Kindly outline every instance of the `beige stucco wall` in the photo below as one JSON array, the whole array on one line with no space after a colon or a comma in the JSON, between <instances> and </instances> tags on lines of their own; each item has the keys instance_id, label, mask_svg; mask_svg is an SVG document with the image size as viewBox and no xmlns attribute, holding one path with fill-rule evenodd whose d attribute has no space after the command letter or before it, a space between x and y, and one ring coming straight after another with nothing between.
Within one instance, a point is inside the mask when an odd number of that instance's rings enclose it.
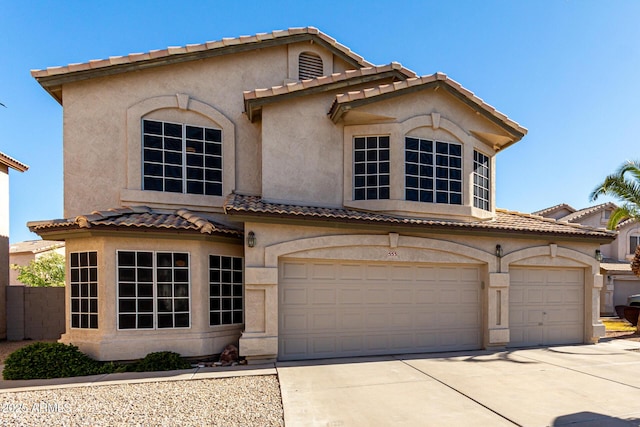
<instances>
[{"instance_id":1,"label":"beige stucco wall","mask_svg":"<svg viewBox=\"0 0 640 427\"><path fill-rule=\"evenodd\" d=\"M237 341L242 329L242 325L226 326L209 326L209 286L208 255L213 254L236 256L242 256L242 245L219 242L210 239L189 239L152 235L138 235L127 237L89 237L68 239L66 245L68 255L73 252L98 251L98 279L99 329L72 328L67 323L66 332L61 338L61 342L72 343L91 356L99 360L120 360L140 358L151 352L160 351L173 351L187 357L202 356L220 353L226 345ZM116 271L118 250L132 250L186 252L190 254L190 300L191 326L187 328L147 330L117 330L117 280ZM65 298L67 322L70 318L70 286L67 286Z\"/></svg>"},{"instance_id":2,"label":"beige stucco wall","mask_svg":"<svg viewBox=\"0 0 640 427\"><path fill-rule=\"evenodd\" d=\"M179 95L189 100L186 108L177 101L175 107L163 107L161 111L145 111L149 116L178 121L193 121L205 124L216 123L215 117L203 116L202 110L196 113L187 110L195 102L201 103L228 120L235 133L235 161L224 165L235 179L234 189L247 194L259 194L261 189L260 124L251 124L243 112L243 91L280 85L291 77L289 68L290 50L323 50L316 45L306 42L289 46L280 46L201 60L68 84L63 86L64 112L64 145L65 217L120 206L124 198L127 205L137 204L136 194L122 190L136 190L140 188L140 176L127 169L131 150L139 152L140 136L130 137L132 127L141 117L128 117L127 113L131 107L153 98ZM179 202L184 207L193 207L202 210L219 210L223 199L184 195ZM347 65L341 61L328 61L329 69L340 70ZM147 194L138 204L154 204L153 195ZM324 55L332 60L332 55Z\"/></svg>"},{"instance_id":3,"label":"beige stucco wall","mask_svg":"<svg viewBox=\"0 0 640 427\"><path fill-rule=\"evenodd\" d=\"M466 219L478 218L485 219L491 218L495 207L495 150L472 135L469 130L500 134L505 134L499 128L450 95L429 89L413 94L360 107L356 110L389 118L369 123L339 122L335 125L326 115L337 92L305 97L265 106L262 113L262 195L266 200L326 206L344 206L408 215ZM463 144L463 206L405 201L404 186L404 136L413 136ZM353 201L352 193L353 137L366 135L391 135L391 200ZM491 158L491 212L473 208L473 155L475 149Z\"/></svg>"},{"instance_id":4,"label":"beige stucco wall","mask_svg":"<svg viewBox=\"0 0 640 427\"><path fill-rule=\"evenodd\" d=\"M470 236L419 232L407 230L395 231L381 227L350 227L338 228L303 225L283 225L246 222L244 230L255 232L257 243L253 248L245 247L245 305L246 309L245 330L240 341L241 354L249 358L266 359L278 357L278 269L281 258L289 258L394 262L453 264L474 264L482 267L484 287L483 292L483 338L485 347L500 347L509 343L509 267L513 266L582 268L585 272L585 319L584 342L595 342L605 332L599 321L599 294L602 283L598 263L592 256L598 244L557 240ZM496 244L502 245L504 256L499 260L495 255Z\"/></svg>"}]
</instances>

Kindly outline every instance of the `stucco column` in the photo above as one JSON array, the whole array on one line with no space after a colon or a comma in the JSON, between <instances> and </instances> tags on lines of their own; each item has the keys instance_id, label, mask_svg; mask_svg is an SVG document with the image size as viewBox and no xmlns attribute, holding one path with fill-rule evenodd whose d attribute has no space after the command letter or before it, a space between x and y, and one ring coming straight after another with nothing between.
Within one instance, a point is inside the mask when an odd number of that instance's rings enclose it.
<instances>
[{"instance_id":1,"label":"stucco column","mask_svg":"<svg viewBox=\"0 0 640 427\"><path fill-rule=\"evenodd\" d=\"M277 358L278 350L278 289L277 285L278 273L277 268L254 267L245 267L245 329L239 341L240 349L240 354L250 360L267 360Z\"/></svg>"},{"instance_id":2,"label":"stucco column","mask_svg":"<svg viewBox=\"0 0 640 427\"><path fill-rule=\"evenodd\" d=\"M488 295L487 296L488 332L485 337L485 347L504 347L510 342L509 325L509 282L510 280L509 273L489 273Z\"/></svg>"},{"instance_id":3,"label":"stucco column","mask_svg":"<svg viewBox=\"0 0 640 427\"><path fill-rule=\"evenodd\" d=\"M587 324L586 333L587 333L586 342L597 343L601 337L605 337L605 326L600 321L600 295L603 285L603 276L597 273L595 274L587 274L585 280L585 323ZM587 297L591 295L591 299Z\"/></svg>"}]
</instances>

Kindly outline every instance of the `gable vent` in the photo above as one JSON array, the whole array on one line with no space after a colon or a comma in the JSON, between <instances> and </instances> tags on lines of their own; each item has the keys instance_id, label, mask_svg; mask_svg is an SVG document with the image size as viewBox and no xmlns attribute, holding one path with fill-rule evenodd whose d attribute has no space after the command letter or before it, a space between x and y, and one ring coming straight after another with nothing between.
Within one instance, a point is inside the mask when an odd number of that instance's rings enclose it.
<instances>
[{"instance_id":1,"label":"gable vent","mask_svg":"<svg viewBox=\"0 0 640 427\"><path fill-rule=\"evenodd\" d=\"M298 75L300 80L310 79L319 77L323 75L323 63L321 58L317 54L309 52L304 52L299 55L299 71Z\"/></svg>"}]
</instances>

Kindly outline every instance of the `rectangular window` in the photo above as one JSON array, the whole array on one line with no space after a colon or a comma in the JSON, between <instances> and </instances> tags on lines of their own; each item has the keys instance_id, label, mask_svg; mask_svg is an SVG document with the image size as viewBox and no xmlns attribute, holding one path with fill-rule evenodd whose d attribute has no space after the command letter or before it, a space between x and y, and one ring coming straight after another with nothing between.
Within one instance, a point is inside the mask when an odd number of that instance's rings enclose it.
<instances>
[{"instance_id":1,"label":"rectangular window","mask_svg":"<svg viewBox=\"0 0 640 427\"><path fill-rule=\"evenodd\" d=\"M630 254L632 255L635 254L636 249L640 244L640 236L630 236L629 253Z\"/></svg>"},{"instance_id":2,"label":"rectangular window","mask_svg":"<svg viewBox=\"0 0 640 427\"><path fill-rule=\"evenodd\" d=\"M222 196L222 131L218 129L149 120L143 120L143 189L147 190L218 196Z\"/></svg>"},{"instance_id":3,"label":"rectangular window","mask_svg":"<svg viewBox=\"0 0 640 427\"><path fill-rule=\"evenodd\" d=\"M76 252L70 254L70 272L71 276L69 282L71 290L71 328L79 328L98 329L98 281L97 252Z\"/></svg>"},{"instance_id":4,"label":"rectangular window","mask_svg":"<svg viewBox=\"0 0 640 427\"><path fill-rule=\"evenodd\" d=\"M209 260L209 279L210 326L238 324L243 323L243 259L239 257L234 257L214 255L210 255Z\"/></svg>"},{"instance_id":5,"label":"rectangular window","mask_svg":"<svg viewBox=\"0 0 640 427\"><path fill-rule=\"evenodd\" d=\"M490 209L490 162L489 157L479 152L474 151L474 165L473 169L474 185L474 207L489 211Z\"/></svg>"},{"instance_id":6,"label":"rectangular window","mask_svg":"<svg viewBox=\"0 0 640 427\"><path fill-rule=\"evenodd\" d=\"M367 137L354 137L354 200L366 200L389 199L390 195L390 185L389 136L371 136Z\"/></svg>"},{"instance_id":7,"label":"rectangular window","mask_svg":"<svg viewBox=\"0 0 640 427\"><path fill-rule=\"evenodd\" d=\"M129 251L117 251L118 317L118 329L146 329L185 328L190 326L190 303L189 292L190 284L189 253Z\"/></svg>"},{"instance_id":8,"label":"rectangular window","mask_svg":"<svg viewBox=\"0 0 640 427\"><path fill-rule=\"evenodd\" d=\"M405 200L433 203L456 204L462 204L462 146L458 144L426 140L417 138L407 137L405 141Z\"/></svg>"}]
</instances>

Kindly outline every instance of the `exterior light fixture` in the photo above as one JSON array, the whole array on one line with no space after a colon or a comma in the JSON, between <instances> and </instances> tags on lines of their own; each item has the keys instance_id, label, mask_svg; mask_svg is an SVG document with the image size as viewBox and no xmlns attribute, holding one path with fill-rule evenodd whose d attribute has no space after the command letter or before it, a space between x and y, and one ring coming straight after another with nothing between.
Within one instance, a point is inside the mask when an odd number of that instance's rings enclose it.
<instances>
[{"instance_id":1,"label":"exterior light fixture","mask_svg":"<svg viewBox=\"0 0 640 427\"><path fill-rule=\"evenodd\" d=\"M595 259L600 262L602 262L603 258L603 256L599 248L595 252Z\"/></svg>"},{"instance_id":2,"label":"exterior light fixture","mask_svg":"<svg viewBox=\"0 0 640 427\"><path fill-rule=\"evenodd\" d=\"M501 258L503 255L503 250L500 244L497 244L495 249L495 253L496 257Z\"/></svg>"},{"instance_id":3,"label":"exterior light fixture","mask_svg":"<svg viewBox=\"0 0 640 427\"><path fill-rule=\"evenodd\" d=\"M256 243L256 237L254 232L250 230L247 236L247 245L252 248L255 247Z\"/></svg>"}]
</instances>

